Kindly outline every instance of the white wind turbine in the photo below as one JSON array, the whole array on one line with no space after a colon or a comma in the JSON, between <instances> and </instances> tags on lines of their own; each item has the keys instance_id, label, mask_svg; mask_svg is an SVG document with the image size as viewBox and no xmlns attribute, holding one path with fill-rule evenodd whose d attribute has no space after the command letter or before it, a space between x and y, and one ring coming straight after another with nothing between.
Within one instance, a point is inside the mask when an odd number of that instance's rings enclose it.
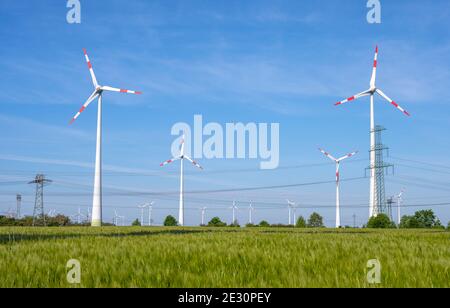
<instances>
[{"instance_id":1,"label":"white wind turbine","mask_svg":"<svg viewBox=\"0 0 450 308\"><path fill-rule=\"evenodd\" d=\"M336 228L342 227L341 226L340 211L340 163L344 160L353 156L357 154L359 152L354 152L347 155L338 159L335 158L327 152L319 148L320 151L329 158L333 161L335 162L336 166Z\"/></svg>"},{"instance_id":2,"label":"white wind turbine","mask_svg":"<svg viewBox=\"0 0 450 308\"><path fill-rule=\"evenodd\" d=\"M201 209L200 207L201 215L201 226L205 226L205 218L207 207L202 207Z\"/></svg>"},{"instance_id":3,"label":"white wind turbine","mask_svg":"<svg viewBox=\"0 0 450 308\"><path fill-rule=\"evenodd\" d=\"M401 222L401 207L403 199L402 198L405 191L405 189L401 189L403 190L397 196L397 213L398 227L400 226Z\"/></svg>"},{"instance_id":4,"label":"white wind turbine","mask_svg":"<svg viewBox=\"0 0 450 308\"><path fill-rule=\"evenodd\" d=\"M125 216L122 216L118 215L117 211L115 209L114 211L114 222L115 226L124 226L125 224Z\"/></svg>"},{"instance_id":5,"label":"white wind turbine","mask_svg":"<svg viewBox=\"0 0 450 308\"><path fill-rule=\"evenodd\" d=\"M294 210L294 225L295 223L296 216L295 211L295 206L296 208L295 202L293 202L289 200L287 200L289 213L289 225L292 225L291 216L292 210Z\"/></svg>"},{"instance_id":6,"label":"white wind turbine","mask_svg":"<svg viewBox=\"0 0 450 308\"><path fill-rule=\"evenodd\" d=\"M99 85L96 78L92 65L85 49L84 50L84 54L91 76L95 90L94 91L79 111L72 119L70 123L72 124L93 101L98 98L97 133L96 149L95 172L94 182L93 201L93 205L91 225L94 227L100 227L102 224L102 102L103 92L106 91L135 94L143 94L139 92Z\"/></svg>"},{"instance_id":7,"label":"white wind turbine","mask_svg":"<svg viewBox=\"0 0 450 308\"><path fill-rule=\"evenodd\" d=\"M236 201L233 201L233 205L229 208L232 209L232 224L235 225L233 224L237 223L236 216L236 211L239 209L236 204Z\"/></svg>"},{"instance_id":8,"label":"white wind turbine","mask_svg":"<svg viewBox=\"0 0 450 308\"><path fill-rule=\"evenodd\" d=\"M250 203L249 208L249 223L250 225L253 224L253 213L255 209L252 203Z\"/></svg>"},{"instance_id":9,"label":"white wind turbine","mask_svg":"<svg viewBox=\"0 0 450 308\"><path fill-rule=\"evenodd\" d=\"M148 226L152 226L152 215L153 207L155 203L153 200L152 202L148 203L148 210L149 208L148 215Z\"/></svg>"},{"instance_id":10,"label":"white wind turbine","mask_svg":"<svg viewBox=\"0 0 450 308\"><path fill-rule=\"evenodd\" d=\"M376 48L374 60L372 76L370 82L370 87L369 89L337 103L335 104L336 106L344 104L355 100L365 96L370 96L370 165L371 172L370 181L370 210L369 217L377 216L380 209L377 208L376 199L375 201L376 195L377 185L375 177L376 166L375 139L375 126L374 103L374 94L377 93L383 98L406 115L411 116L408 112L391 99L378 88L376 86L376 79L378 59L378 45Z\"/></svg>"},{"instance_id":11,"label":"white wind turbine","mask_svg":"<svg viewBox=\"0 0 450 308\"><path fill-rule=\"evenodd\" d=\"M184 197L183 193L184 189L184 181L183 177L184 169L184 160L186 159L192 163L195 166L202 170L203 170L203 167L186 155L185 154L185 136L183 135L181 142L181 146L180 155L177 157L171 159L159 165L162 167L166 165L174 162L178 160L180 160L181 169L180 176L180 188L179 211L179 219L178 221L180 226L184 226Z\"/></svg>"},{"instance_id":12,"label":"white wind turbine","mask_svg":"<svg viewBox=\"0 0 450 308\"><path fill-rule=\"evenodd\" d=\"M148 206L148 203L144 203L146 204L139 205L138 207L141 211L141 219L140 223L141 227L144 226L144 212L145 208L149 207Z\"/></svg>"}]
</instances>

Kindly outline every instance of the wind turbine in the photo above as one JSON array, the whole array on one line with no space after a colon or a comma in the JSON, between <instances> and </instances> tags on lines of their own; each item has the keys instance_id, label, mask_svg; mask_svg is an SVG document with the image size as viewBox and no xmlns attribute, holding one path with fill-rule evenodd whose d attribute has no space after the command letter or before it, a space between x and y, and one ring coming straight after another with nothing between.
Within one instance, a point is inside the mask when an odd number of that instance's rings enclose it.
<instances>
[{"instance_id":1,"label":"wind turbine","mask_svg":"<svg viewBox=\"0 0 450 308\"><path fill-rule=\"evenodd\" d=\"M250 203L249 208L249 223L250 225L253 224L253 213L255 209L256 208L254 208L252 203Z\"/></svg>"},{"instance_id":2,"label":"wind turbine","mask_svg":"<svg viewBox=\"0 0 450 308\"><path fill-rule=\"evenodd\" d=\"M78 225L81 225L81 220L84 215L81 213L81 209L79 206L78 209L77 214L71 216L75 219L76 219Z\"/></svg>"},{"instance_id":3,"label":"wind turbine","mask_svg":"<svg viewBox=\"0 0 450 308\"><path fill-rule=\"evenodd\" d=\"M403 200L402 198L405 191L405 189L400 190L402 191L397 196L397 213L398 227L400 226L401 222L401 205Z\"/></svg>"},{"instance_id":4,"label":"wind turbine","mask_svg":"<svg viewBox=\"0 0 450 308\"><path fill-rule=\"evenodd\" d=\"M369 217L377 216L380 209L377 208L378 206L375 199L376 197L377 185L375 177L376 166L375 127L374 100L374 94L377 93L383 98L406 115L406 116L410 116L410 114L385 94L380 89L376 87L376 79L378 59L378 45L376 48L373 67L372 76L370 82L370 87L369 89L344 100L339 102L335 104L336 106L351 102L362 97L370 95L370 142L371 146L370 151L370 167L371 171L370 184L370 210Z\"/></svg>"},{"instance_id":5,"label":"wind turbine","mask_svg":"<svg viewBox=\"0 0 450 308\"><path fill-rule=\"evenodd\" d=\"M153 201L148 204L149 213L148 211L148 226L152 226L152 217L153 205L156 203L154 202Z\"/></svg>"},{"instance_id":6,"label":"wind turbine","mask_svg":"<svg viewBox=\"0 0 450 308\"><path fill-rule=\"evenodd\" d=\"M145 208L149 206L148 203L144 203L146 204L139 205L138 207L141 211L141 221L140 223L141 227L144 226L144 212Z\"/></svg>"},{"instance_id":7,"label":"wind turbine","mask_svg":"<svg viewBox=\"0 0 450 308\"><path fill-rule=\"evenodd\" d=\"M203 167L186 155L185 154L185 136L183 135L181 142L181 147L180 154L179 156L166 161L166 162L160 164L161 167L165 166L178 160L180 160L181 169L180 176L180 188L179 211L179 217L178 221L180 226L184 226L184 194L183 196L184 184L183 176L184 170L184 160L186 159L192 163L193 165L202 170L203 170Z\"/></svg>"},{"instance_id":8,"label":"wind turbine","mask_svg":"<svg viewBox=\"0 0 450 308\"><path fill-rule=\"evenodd\" d=\"M95 172L94 182L93 201L92 219L91 224L94 227L100 227L102 224L102 102L103 92L107 91L134 94L142 94L142 92L133 91L106 86L102 86L98 83L91 63L85 48L84 53L85 57L95 90L94 91L76 115L71 120L70 124L72 124L93 101L98 98L97 133L96 149Z\"/></svg>"},{"instance_id":9,"label":"wind turbine","mask_svg":"<svg viewBox=\"0 0 450 308\"><path fill-rule=\"evenodd\" d=\"M289 213L289 225L292 225L291 216L292 210L295 209L295 203L289 200L287 200ZM295 213L294 215L294 225L295 223Z\"/></svg>"},{"instance_id":10,"label":"wind turbine","mask_svg":"<svg viewBox=\"0 0 450 308\"><path fill-rule=\"evenodd\" d=\"M208 207L202 207L201 209L200 207L201 215L201 226L205 226L205 216L207 208Z\"/></svg>"},{"instance_id":11,"label":"wind turbine","mask_svg":"<svg viewBox=\"0 0 450 308\"><path fill-rule=\"evenodd\" d=\"M337 228L341 227L340 210L340 163L344 160L353 156L357 154L359 152L354 152L347 155L338 159L335 158L327 152L319 148L319 149L322 153L333 161L335 162L336 166L336 228Z\"/></svg>"},{"instance_id":12,"label":"wind turbine","mask_svg":"<svg viewBox=\"0 0 450 308\"><path fill-rule=\"evenodd\" d=\"M119 216L116 210L114 210L114 222L115 226L124 226L125 222L125 216Z\"/></svg>"},{"instance_id":13,"label":"wind turbine","mask_svg":"<svg viewBox=\"0 0 450 308\"><path fill-rule=\"evenodd\" d=\"M232 209L232 222L233 226L237 221L236 220L236 212L238 209L237 204L236 206L236 201L233 201L233 205L229 208Z\"/></svg>"}]
</instances>

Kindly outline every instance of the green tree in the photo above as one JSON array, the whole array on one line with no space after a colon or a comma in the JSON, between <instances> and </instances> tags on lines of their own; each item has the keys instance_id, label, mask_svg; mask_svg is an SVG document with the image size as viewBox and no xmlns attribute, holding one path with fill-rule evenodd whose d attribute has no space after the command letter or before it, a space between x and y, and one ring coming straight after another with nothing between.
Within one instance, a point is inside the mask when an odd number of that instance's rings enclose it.
<instances>
[{"instance_id":1,"label":"green tree","mask_svg":"<svg viewBox=\"0 0 450 308\"><path fill-rule=\"evenodd\" d=\"M264 220L260 222L259 226L262 227L266 227L264 228L269 227L270 227L270 224L266 221Z\"/></svg>"},{"instance_id":2,"label":"green tree","mask_svg":"<svg viewBox=\"0 0 450 308\"><path fill-rule=\"evenodd\" d=\"M436 216L432 210L421 210L423 211L418 211L412 216L403 216L401 220L400 228L418 229L423 228L443 228L443 227L440 221Z\"/></svg>"},{"instance_id":3,"label":"green tree","mask_svg":"<svg viewBox=\"0 0 450 308\"><path fill-rule=\"evenodd\" d=\"M140 223L139 219L137 219L133 221L132 226L141 226L141 221Z\"/></svg>"},{"instance_id":4,"label":"green tree","mask_svg":"<svg viewBox=\"0 0 450 308\"><path fill-rule=\"evenodd\" d=\"M315 211L310 217L308 220L307 226L310 228L323 228L324 226L323 221L323 217L317 213Z\"/></svg>"},{"instance_id":5,"label":"green tree","mask_svg":"<svg viewBox=\"0 0 450 308\"><path fill-rule=\"evenodd\" d=\"M169 227L178 226L178 223L174 216L169 215L169 217L168 215L164 221L164 226Z\"/></svg>"},{"instance_id":6,"label":"green tree","mask_svg":"<svg viewBox=\"0 0 450 308\"><path fill-rule=\"evenodd\" d=\"M396 226L395 225L386 214L378 214L375 218L375 216L370 218L367 225L367 228L382 229L394 228Z\"/></svg>"},{"instance_id":7,"label":"green tree","mask_svg":"<svg viewBox=\"0 0 450 308\"><path fill-rule=\"evenodd\" d=\"M301 215L297 220L296 224L296 228L306 228L307 226L306 221Z\"/></svg>"},{"instance_id":8,"label":"green tree","mask_svg":"<svg viewBox=\"0 0 450 308\"><path fill-rule=\"evenodd\" d=\"M450 230L450 221L449 221L447 226L447 230Z\"/></svg>"},{"instance_id":9,"label":"green tree","mask_svg":"<svg viewBox=\"0 0 450 308\"><path fill-rule=\"evenodd\" d=\"M224 221L223 223L219 217L215 217L213 218L212 218L208 224L209 227L225 227L227 225Z\"/></svg>"}]
</instances>

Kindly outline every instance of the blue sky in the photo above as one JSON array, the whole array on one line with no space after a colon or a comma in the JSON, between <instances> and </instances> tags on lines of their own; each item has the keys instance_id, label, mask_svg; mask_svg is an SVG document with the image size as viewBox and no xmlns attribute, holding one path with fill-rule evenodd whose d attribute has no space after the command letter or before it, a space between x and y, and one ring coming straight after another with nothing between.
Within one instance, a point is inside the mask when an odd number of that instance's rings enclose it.
<instances>
[{"instance_id":1,"label":"blue sky","mask_svg":"<svg viewBox=\"0 0 450 308\"><path fill-rule=\"evenodd\" d=\"M140 216L136 206L147 200L156 200L155 223L161 223L164 216L177 213L178 164L161 170L158 163L170 157L171 127L178 122L192 123L195 114L202 114L205 122L255 122L280 123L280 169L272 171L259 171L259 160L203 160L204 173L187 166L186 191L215 190L334 181L334 166L316 150L319 145L337 156L359 149L359 156L344 164L342 178L359 178L368 164L369 134L369 106L367 98L349 105L336 108L333 103L368 88L375 45L380 46L378 86L412 113L409 119L381 100L376 100L376 122L388 128L383 140L391 148L389 161L396 164L395 175L387 177L386 188L388 196L406 186L405 214L421 208L414 205L450 202L449 116L450 8L448 1L382 1L382 24L368 24L366 2L330 0L320 4L308 1L82 1L82 21L80 25L67 24L66 19L67 10L65 1L21 1L3 0L0 4L0 69L2 73L0 97L0 183L0 213L14 207L16 192L24 195L23 214L31 214L34 200L34 187L24 184L40 171L55 181L46 190L46 208L68 214L75 214L79 205L85 213L91 202L95 148L96 104L92 104L72 127L67 124L93 90L81 49L87 48L99 82L103 84L144 91L144 95L136 96L107 93L104 98L104 219L111 222L114 209L131 220ZM255 219L287 223L286 197L300 203L299 215L308 216L313 210L322 213L328 226L334 223L334 187L333 183L276 189L187 194L187 224L199 224L199 207L208 206L207 217L218 216L229 222L231 218L231 200L238 200L240 223L246 223L248 202L253 201L256 208ZM342 183L343 223L352 225L354 213L360 225L368 219L368 178ZM449 205L432 207L444 223L450 220Z\"/></svg>"}]
</instances>

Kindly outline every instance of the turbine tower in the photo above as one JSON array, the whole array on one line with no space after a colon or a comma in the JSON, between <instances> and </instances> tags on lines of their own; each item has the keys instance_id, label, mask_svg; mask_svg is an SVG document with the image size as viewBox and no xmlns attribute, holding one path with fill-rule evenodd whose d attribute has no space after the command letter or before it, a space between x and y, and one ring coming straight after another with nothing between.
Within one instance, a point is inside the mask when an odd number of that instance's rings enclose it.
<instances>
[{"instance_id":1,"label":"turbine tower","mask_svg":"<svg viewBox=\"0 0 450 308\"><path fill-rule=\"evenodd\" d=\"M97 131L96 151L95 170L94 182L93 201L92 219L91 224L94 227L100 227L102 224L102 99L104 91L116 92L134 94L142 94L141 92L133 91L106 86L102 86L98 84L94 71L86 50L84 48L84 53L85 57L95 90L94 91L76 115L71 120L70 124L72 124L93 101L98 98Z\"/></svg>"},{"instance_id":2,"label":"turbine tower","mask_svg":"<svg viewBox=\"0 0 450 308\"><path fill-rule=\"evenodd\" d=\"M144 226L144 211L147 206L148 208L148 203L144 203L146 204L140 205L138 207L141 211L141 219L140 223L141 227Z\"/></svg>"},{"instance_id":3,"label":"turbine tower","mask_svg":"<svg viewBox=\"0 0 450 308\"><path fill-rule=\"evenodd\" d=\"M201 215L201 226L205 226L205 216L207 208L206 207L202 207L201 209L200 207Z\"/></svg>"},{"instance_id":4,"label":"turbine tower","mask_svg":"<svg viewBox=\"0 0 450 308\"><path fill-rule=\"evenodd\" d=\"M152 217L153 205L156 203L154 202L153 201L148 204L149 213L148 211L148 226L152 226Z\"/></svg>"},{"instance_id":5,"label":"turbine tower","mask_svg":"<svg viewBox=\"0 0 450 308\"><path fill-rule=\"evenodd\" d=\"M370 180L370 192L369 213L369 217L377 216L380 211L379 206L376 199L378 188L376 184L376 155L375 151L376 143L375 136L376 132L375 127L374 96L375 92L406 115L411 116L408 112L391 99L382 91L376 86L376 79L378 60L378 45L376 48L373 67L372 76L370 82L370 87L369 89L337 103L335 104L336 106L351 102L365 96L370 96L370 150L371 148L370 157L370 167L371 171Z\"/></svg>"},{"instance_id":6,"label":"turbine tower","mask_svg":"<svg viewBox=\"0 0 450 308\"><path fill-rule=\"evenodd\" d=\"M336 228L340 228L341 227L340 206L340 163L344 160L353 156L357 154L359 152L354 152L347 155L338 159L335 158L327 152L319 148L319 149L322 153L333 161L335 162L336 166Z\"/></svg>"},{"instance_id":7,"label":"turbine tower","mask_svg":"<svg viewBox=\"0 0 450 308\"><path fill-rule=\"evenodd\" d=\"M401 222L401 207L403 199L403 195L405 191L405 189L401 189L403 190L397 195L397 215L398 227L400 226Z\"/></svg>"},{"instance_id":8,"label":"turbine tower","mask_svg":"<svg viewBox=\"0 0 450 308\"><path fill-rule=\"evenodd\" d=\"M236 206L236 201L233 201L233 205L229 208L232 209L232 223L234 226L235 222L237 224L236 216L236 212L238 209L237 204Z\"/></svg>"},{"instance_id":9,"label":"turbine tower","mask_svg":"<svg viewBox=\"0 0 450 308\"><path fill-rule=\"evenodd\" d=\"M183 135L181 142L181 147L180 154L179 156L166 161L166 162L160 164L161 167L165 166L178 160L180 160L181 169L180 174L180 187L179 210L179 217L178 221L180 226L184 226L184 181L183 177L184 169L184 161L185 159L189 161L195 166L203 171L203 167L202 167L196 162L186 155L185 154L185 136Z\"/></svg>"},{"instance_id":10,"label":"turbine tower","mask_svg":"<svg viewBox=\"0 0 450 308\"><path fill-rule=\"evenodd\" d=\"M295 207L295 202L288 200L287 199L288 206L289 216L289 220L288 218L289 222L289 226L292 225L291 216L292 211ZM295 223L295 216L294 218L294 225Z\"/></svg>"},{"instance_id":11,"label":"turbine tower","mask_svg":"<svg viewBox=\"0 0 450 308\"><path fill-rule=\"evenodd\" d=\"M253 223L253 213L255 208L254 208L252 203L250 203L249 208L249 224L252 225Z\"/></svg>"}]
</instances>

